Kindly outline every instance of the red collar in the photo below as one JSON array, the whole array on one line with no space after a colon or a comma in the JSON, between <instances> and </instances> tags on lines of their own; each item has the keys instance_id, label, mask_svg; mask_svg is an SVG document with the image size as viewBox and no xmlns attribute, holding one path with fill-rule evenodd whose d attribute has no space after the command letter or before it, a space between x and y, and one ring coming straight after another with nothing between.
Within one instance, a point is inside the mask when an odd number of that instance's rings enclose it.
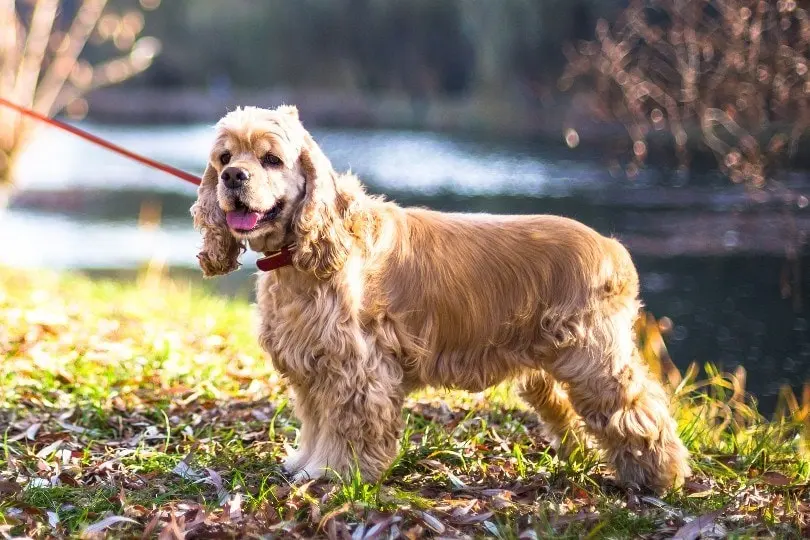
<instances>
[{"instance_id":1,"label":"red collar","mask_svg":"<svg viewBox=\"0 0 810 540\"><path fill-rule=\"evenodd\" d=\"M281 250L273 252L266 253L266 256L257 260L256 265L259 270L267 272L291 265L293 256L292 246L284 246Z\"/></svg>"}]
</instances>

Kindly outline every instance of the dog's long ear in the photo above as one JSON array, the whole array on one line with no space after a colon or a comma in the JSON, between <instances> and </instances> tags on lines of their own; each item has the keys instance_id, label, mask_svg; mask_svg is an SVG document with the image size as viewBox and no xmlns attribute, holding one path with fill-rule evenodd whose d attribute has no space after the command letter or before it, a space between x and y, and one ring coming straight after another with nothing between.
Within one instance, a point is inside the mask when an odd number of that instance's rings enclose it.
<instances>
[{"instance_id":1,"label":"dog's long ear","mask_svg":"<svg viewBox=\"0 0 810 540\"><path fill-rule=\"evenodd\" d=\"M243 245L232 236L227 227L225 215L217 201L217 171L209 164L206 169L199 187L197 201L192 205L191 210L195 229L201 231L203 240L202 248L197 257L205 278L230 273L239 267L238 257L244 249Z\"/></svg>"},{"instance_id":2,"label":"dog's long ear","mask_svg":"<svg viewBox=\"0 0 810 540\"><path fill-rule=\"evenodd\" d=\"M305 178L305 196L297 214L294 224L297 245L295 250L294 263L297 268L314 273L319 278L326 279L343 267L351 248L352 238L344 223L347 204L337 191L336 174L330 162L308 133L306 134L300 157L300 166Z\"/></svg>"}]
</instances>

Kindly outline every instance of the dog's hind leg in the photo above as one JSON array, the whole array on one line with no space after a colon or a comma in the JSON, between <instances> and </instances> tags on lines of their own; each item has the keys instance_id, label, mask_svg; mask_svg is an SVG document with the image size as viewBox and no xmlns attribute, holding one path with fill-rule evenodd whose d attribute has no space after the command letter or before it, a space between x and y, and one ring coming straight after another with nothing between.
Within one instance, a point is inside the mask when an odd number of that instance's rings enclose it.
<instances>
[{"instance_id":1,"label":"dog's hind leg","mask_svg":"<svg viewBox=\"0 0 810 540\"><path fill-rule=\"evenodd\" d=\"M520 394L524 401L533 407L540 417L544 424L550 441L563 456L567 456L571 450L581 443L585 443L587 438L582 421L574 409L563 386L553 379L548 373L541 369L534 369L521 379L519 388Z\"/></svg>"},{"instance_id":2,"label":"dog's hind leg","mask_svg":"<svg viewBox=\"0 0 810 540\"><path fill-rule=\"evenodd\" d=\"M632 322L637 312L628 308L609 315L597 314L583 326L588 329L582 342L563 349L557 358L546 360L545 367L557 380L567 383L569 397L576 411L583 419L587 428L596 438L617 472L618 480L624 484L645 486L659 492L682 483L684 477L689 475L688 454L676 431L676 425L670 413L668 396L659 382L653 379L636 350L632 330Z\"/></svg>"}]
</instances>

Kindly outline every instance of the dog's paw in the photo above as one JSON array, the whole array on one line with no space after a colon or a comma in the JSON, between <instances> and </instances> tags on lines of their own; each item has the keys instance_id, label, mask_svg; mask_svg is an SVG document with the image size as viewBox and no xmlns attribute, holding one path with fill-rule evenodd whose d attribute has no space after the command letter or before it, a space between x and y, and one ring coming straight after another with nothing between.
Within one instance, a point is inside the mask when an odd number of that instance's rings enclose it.
<instances>
[{"instance_id":1,"label":"dog's paw","mask_svg":"<svg viewBox=\"0 0 810 540\"><path fill-rule=\"evenodd\" d=\"M322 466L311 466L307 465L296 472L292 478L292 483L299 484L307 482L311 480L316 480L326 476L326 467Z\"/></svg>"},{"instance_id":2,"label":"dog's paw","mask_svg":"<svg viewBox=\"0 0 810 540\"><path fill-rule=\"evenodd\" d=\"M283 460L282 465L283 469L287 474L291 474L295 473L301 469L304 464L306 456L300 451L293 451Z\"/></svg>"}]
</instances>

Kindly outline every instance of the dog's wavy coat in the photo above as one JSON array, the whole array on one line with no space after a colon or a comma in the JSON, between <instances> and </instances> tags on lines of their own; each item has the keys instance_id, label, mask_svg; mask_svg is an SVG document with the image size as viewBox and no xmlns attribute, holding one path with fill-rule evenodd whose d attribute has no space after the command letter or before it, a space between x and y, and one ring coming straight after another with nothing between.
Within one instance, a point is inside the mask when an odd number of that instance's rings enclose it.
<instances>
[{"instance_id":1,"label":"dog's wavy coat","mask_svg":"<svg viewBox=\"0 0 810 540\"><path fill-rule=\"evenodd\" d=\"M274 109L243 108L230 113L217 124L218 134L192 215L204 238L199 260L205 276L224 274L239 267L237 259L247 243L254 251L269 252L294 244L293 265L259 276L260 342L293 389L296 414L302 423L299 450L285 461L285 468L300 478L322 476L327 469L342 472L357 464L366 478L377 478L394 459L402 426L401 408L405 394L428 384L479 391L509 378L520 379L520 393L557 435L583 425L604 450L622 482L661 490L680 483L689 472L687 452L679 439L663 387L651 377L636 351L631 327L639 309L637 274L628 252L618 243L575 221L555 216L504 216L442 213L402 207L367 194L354 175L337 173L301 124L294 106Z\"/></svg>"}]
</instances>

